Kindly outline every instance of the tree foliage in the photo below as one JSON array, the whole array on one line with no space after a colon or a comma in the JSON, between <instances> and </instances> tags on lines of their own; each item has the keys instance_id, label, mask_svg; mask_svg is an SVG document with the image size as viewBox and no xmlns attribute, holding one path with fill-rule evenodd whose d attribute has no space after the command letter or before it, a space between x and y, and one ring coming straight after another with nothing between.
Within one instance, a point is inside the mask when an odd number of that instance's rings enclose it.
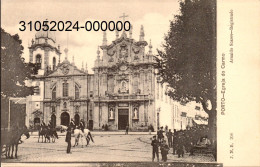
<instances>
[{"instance_id":1,"label":"tree foliage","mask_svg":"<svg viewBox=\"0 0 260 167\"><path fill-rule=\"evenodd\" d=\"M165 36L165 41L163 45L163 50L158 50L158 59L159 73L162 77L162 82L167 82L172 89L168 94L175 100L185 103L192 101L201 102L204 109L209 115L209 124L214 122L216 111L216 25L215 18L216 12L214 0L186 0L180 2L180 13L174 16L174 19L170 21L170 28L168 32ZM213 109L207 109L207 103L210 100Z\"/></svg>"},{"instance_id":2,"label":"tree foliage","mask_svg":"<svg viewBox=\"0 0 260 167\"><path fill-rule=\"evenodd\" d=\"M23 58L21 57L23 50L22 42L17 34L15 35L11 35L4 31L1 27L1 127L7 127L8 114L9 108L9 97L25 97L29 95L33 94L34 87L27 87L25 84L25 80L33 78L31 74L35 74L35 64L29 63L25 63Z\"/></svg>"},{"instance_id":3,"label":"tree foliage","mask_svg":"<svg viewBox=\"0 0 260 167\"><path fill-rule=\"evenodd\" d=\"M29 95L33 93L33 87L28 88L25 84L25 80L31 78L31 74L33 73L33 69L34 65L31 63L26 63L24 62L24 58L22 58L23 49L22 42L19 37L18 34L13 35L13 36L9 34L6 32L1 28L1 99L3 98L14 97L24 97Z\"/></svg>"},{"instance_id":4,"label":"tree foliage","mask_svg":"<svg viewBox=\"0 0 260 167\"><path fill-rule=\"evenodd\" d=\"M174 89L168 93L175 100L183 102L196 101L204 102L210 99L215 108L216 78L215 32L215 8L211 1L207 0L185 0L184 2L180 2L180 14L175 16L174 20L170 21L170 29L165 37L164 50L158 50L159 70L164 82L166 82Z\"/></svg>"}]
</instances>

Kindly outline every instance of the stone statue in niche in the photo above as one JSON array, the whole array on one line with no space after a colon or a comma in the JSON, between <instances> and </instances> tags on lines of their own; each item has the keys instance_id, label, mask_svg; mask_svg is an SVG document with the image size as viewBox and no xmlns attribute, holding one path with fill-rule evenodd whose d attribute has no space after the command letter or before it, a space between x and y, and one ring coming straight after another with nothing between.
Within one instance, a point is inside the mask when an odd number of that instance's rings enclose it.
<instances>
[{"instance_id":1,"label":"stone statue in niche","mask_svg":"<svg viewBox=\"0 0 260 167\"><path fill-rule=\"evenodd\" d=\"M134 114L133 119L138 119L138 112L137 108L134 108Z\"/></svg>"},{"instance_id":2,"label":"stone statue in niche","mask_svg":"<svg viewBox=\"0 0 260 167\"><path fill-rule=\"evenodd\" d=\"M112 108L110 108L109 113L109 119L114 119L114 109Z\"/></svg>"},{"instance_id":3,"label":"stone statue in niche","mask_svg":"<svg viewBox=\"0 0 260 167\"><path fill-rule=\"evenodd\" d=\"M127 86L127 82L126 81L122 81L121 83L121 87L120 92L125 93L126 93L128 89Z\"/></svg>"}]
</instances>

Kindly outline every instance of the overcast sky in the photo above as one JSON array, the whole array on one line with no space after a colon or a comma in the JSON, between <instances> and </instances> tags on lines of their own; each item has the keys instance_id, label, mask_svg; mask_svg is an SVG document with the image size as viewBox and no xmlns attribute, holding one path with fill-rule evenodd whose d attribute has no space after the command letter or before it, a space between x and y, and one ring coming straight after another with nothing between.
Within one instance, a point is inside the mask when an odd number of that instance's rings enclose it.
<instances>
[{"instance_id":1,"label":"overcast sky","mask_svg":"<svg viewBox=\"0 0 260 167\"><path fill-rule=\"evenodd\" d=\"M174 15L179 13L179 5L178 0L120 0L58 0L54 1L48 0L11 0L13 1L3 0L2 3L2 14L1 12L2 28L11 35L18 33L23 42L24 50L24 56L27 62L29 59L28 43L33 39L36 32L34 32L27 30L23 32L19 31L19 22L23 20L24 22L35 21L44 21L45 19L57 21L70 21L74 22L79 21L79 25L84 25L86 21L118 21L120 16L124 13L129 16L126 20L129 20L133 26L133 38L138 41L139 39L140 28L143 24L145 33L145 40L149 43L150 38L153 46L153 53L156 53L156 49L160 47L163 41L164 34L169 30L169 20L172 20ZM73 30L72 32L56 32L56 40L58 44L60 44L62 53L61 60L65 58L64 50L67 46L67 40L68 38L69 60L72 60L72 56L74 55L76 64L80 69L83 60L85 66L86 61L88 64L88 69L92 74L92 70L96 57L97 47L103 44L102 43L103 31L92 31L88 32L83 29L77 31ZM115 38L115 32L107 31L107 39L109 45Z\"/></svg>"}]
</instances>

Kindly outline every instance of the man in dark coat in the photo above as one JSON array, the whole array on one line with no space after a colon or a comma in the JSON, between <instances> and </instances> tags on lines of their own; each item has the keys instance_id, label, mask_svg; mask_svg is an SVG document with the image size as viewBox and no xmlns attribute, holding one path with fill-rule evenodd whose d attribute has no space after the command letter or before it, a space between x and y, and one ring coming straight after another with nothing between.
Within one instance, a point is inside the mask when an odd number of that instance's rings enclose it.
<instances>
[{"instance_id":1,"label":"man in dark coat","mask_svg":"<svg viewBox=\"0 0 260 167\"><path fill-rule=\"evenodd\" d=\"M174 129L173 138L172 144L173 150L173 154L174 156L177 149L177 143L178 131L177 133L176 129Z\"/></svg>"},{"instance_id":2,"label":"man in dark coat","mask_svg":"<svg viewBox=\"0 0 260 167\"><path fill-rule=\"evenodd\" d=\"M158 139L157 141L156 136L153 136L152 143L151 144L153 148L152 149L152 161L154 161L155 155L156 153L158 163L159 161L159 154L158 150L159 144Z\"/></svg>"},{"instance_id":3,"label":"man in dark coat","mask_svg":"<svg viewBox=\"0 0 260 167\"><path fill-rule=\"evenodd\" d=\"M163 127L161 127L161 128L158 132L157 130L158 140L160 142L163 140L161 140L163 136Z\"/></svg>"},{"instance_id":4,"label":"man in dark coat","mask_svg":"<svg viewBox=\"0 0 260 167\"><path fill-rule=\"evenodd\" d=\"M181 131L179 134L178 132L177 143L177 151L178 157L179 159L182 155L183 158L184 154L184 147L185 137L182 135L184 135Z\"/></svg>"},{"instance_id":5,"label":"man in dark coat","mask_svg":"<svg viewBox=\"0 0 260 167\"><path fill-rule=\"evenodd\" d=\"M161 151L162 159L162 161L166 162L167 160L167 155L169 150L170 150L167 144L166 145L166 140L162 140L162 143L160 147Z\"/></svg>"},{"instance_id":6,"label":"man in dark coat","mask_svg":"<svg viewBox=\"0 0 260 167\"><path fill-rule=\"evenodd\" d=\"M68 127L65 141L68 143L67 150L67 152L68 154L72 152L70 152L71 150L71 127Z\"/></svg>"},{"instance_id":7,"label":"man in dark coat","mask_svg":"<svg viewBox=\"0 0 260 167\"><path fill-rule=\"evenodd\" d=\"M172 147L172 133L170 128L169 131L167 134L168 141L169 147Z\"/></svg>"}]
</instances>

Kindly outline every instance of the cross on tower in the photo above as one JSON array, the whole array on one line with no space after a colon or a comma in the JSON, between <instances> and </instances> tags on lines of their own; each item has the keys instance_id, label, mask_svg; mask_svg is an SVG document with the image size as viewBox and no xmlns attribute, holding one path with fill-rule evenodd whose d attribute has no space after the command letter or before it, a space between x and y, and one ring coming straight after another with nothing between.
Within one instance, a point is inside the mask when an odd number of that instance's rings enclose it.
<instances>
[{"instance_id":1,"label":"cross on tower","mask_svg":"<svg viewBox=\"0 0 260 167\"><path fill-rule=\"evenodd\" d=\"M122 17L121 15L119 18L123 18L123 22L125 22L125 18L130 16L126 15L125 14L124 12Z\"/></svg>"}]
</instances>

